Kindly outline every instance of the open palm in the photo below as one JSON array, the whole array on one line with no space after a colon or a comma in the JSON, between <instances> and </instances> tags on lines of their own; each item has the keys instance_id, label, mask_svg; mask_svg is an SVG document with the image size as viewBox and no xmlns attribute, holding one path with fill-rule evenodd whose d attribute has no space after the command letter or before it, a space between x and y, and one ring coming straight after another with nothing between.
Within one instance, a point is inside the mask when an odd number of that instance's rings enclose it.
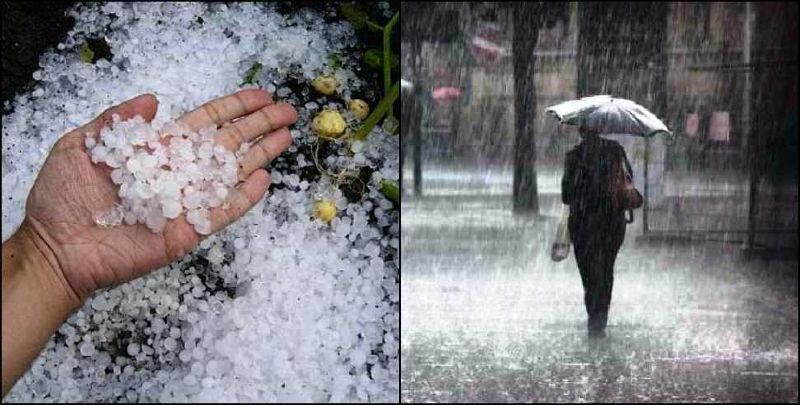
<instances>
[{"instance_id":1,"label":"open palm","mask_svg":"<svg viewBox=\"0 0 800 405\"><path fill-rule=\"evenodd\" d=\"M142 224L101 228L95 222L95 215L118 203L117 187L109 177L111 169L103 164L93 164L84 145L85 134L98 134L103 126L109 123L113 114L118 114L123 121L138 114L149 122L156 115L157 101L153 95L145 94L127 101L106 111L90 123L65 135L54 145L28 196L24 225L45 246L51 263L78 297L85 299L93 290L114 285L142 276L183 256L196 247L202 238L186 220L184 214L168 222L162 233L154 233ZM215 141L234 152L244 142L253 144L239 164L240 184L231 192L225 209L219 207L210 211L212 232L216 232L241 216L264 196L270 182L269 174L263 168L292 143L292 139L287 127L297 120L296 110L286 103L273 104L268 93L261 90L246 90L208 102L197 109L183 115L179 120L194 130L211 125L221 126Z\"/></svg>"}]
</instances>

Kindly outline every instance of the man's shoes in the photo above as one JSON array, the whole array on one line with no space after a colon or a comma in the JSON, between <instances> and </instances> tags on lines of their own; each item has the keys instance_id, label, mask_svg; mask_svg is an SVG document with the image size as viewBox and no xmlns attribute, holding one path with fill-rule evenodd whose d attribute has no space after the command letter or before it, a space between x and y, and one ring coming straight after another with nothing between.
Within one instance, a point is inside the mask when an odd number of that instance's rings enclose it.
<instances>
[{"instance_id":1,"label":"man's shoes","mask_svg":"<svg viewBox=\"0 0 800 405\"><path fill-rule=\"evenodd\" d=\"M589 338L598 339L607 337L606 336L606 332L602 329L589 329Z\"/></svg>"}]
</instances>

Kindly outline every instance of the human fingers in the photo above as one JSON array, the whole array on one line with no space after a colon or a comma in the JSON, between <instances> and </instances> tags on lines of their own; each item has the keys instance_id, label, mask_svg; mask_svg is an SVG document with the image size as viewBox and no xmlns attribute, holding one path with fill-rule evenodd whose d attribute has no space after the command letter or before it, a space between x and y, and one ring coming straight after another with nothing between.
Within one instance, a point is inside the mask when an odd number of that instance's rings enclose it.
<instances>
[{"instance_id":1,"label":"human fingers","mask_svg":"<svg viewBox=\"0 0 800 405\"><path fill-rule=\"evenodd\" d=\"M212 125L220 126L229 121L253 112L273 103L270 94L264 90L258 89L247 89L209 101L196 109L181 116L178 121L189 126L192 130L196 131Z\"/></svg>"},{"instance_id":2,"label":"human fingers","mask_svg":"<svg viewBox=\"0 0 800 405\"><path fill-rule=\"evenodd\" d=\"M249 142L257 138L260 134L270 133L280 128L294 124L297 119L297 112L290 104L284 103L279 103L266 106L252 113L229 125L222 127L217 135L216 142L233 151L237 150L244 143Z\"/></svg>"},{"instance_id":3,"label":"human fingers","mask_svg":"<svg viewBox=\"0 0 800 405\"><path fill-rule=\"evenodd\" d=\"M255 171L241 184L230 191L225 205L221 207L216 207L210 211L211 231L213 233L218 231L241 217L263 197L271 181L269 174L265 170L261 169Z\"/></svg>"},{"instance_id":4,"label":"human fingers","mask_svg":"<svg viewBox=\"0 0 800 405\"><path fill-rule=\"evenodd\" d=\"M239 164L239 179L243 180L250 176L255 170L266 166L292 144L292 138L289 130L285 127L264 136L252 145L243 157Z\"/></svg>"}]
</instances>

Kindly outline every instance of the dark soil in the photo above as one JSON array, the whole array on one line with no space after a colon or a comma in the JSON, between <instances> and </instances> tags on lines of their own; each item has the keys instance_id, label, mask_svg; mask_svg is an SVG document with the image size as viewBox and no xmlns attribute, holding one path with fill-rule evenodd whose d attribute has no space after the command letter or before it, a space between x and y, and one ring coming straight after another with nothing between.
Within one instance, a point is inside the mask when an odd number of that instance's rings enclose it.
<instances>
[{"instance_id":1,"label":"dark soil","mask_svg":"<svg viewBox=\"0 0 800 405\"><path fill-rule=\"evenodd\" d=\"M44 51L55 46L66 37L66 33L74 27L75 22L73 18L65 15L65 11L71 6L73 2L53 2L49 1L35 2L14 2L2 1L2 74L2 102L12 100L14 96L29 87L33 82L31 76L34 71L38 69L38 60Z\"/></svg>"},{"instance_id":2,"label":"dark soil","mask_svg":"<svg viewBox=\"0 0 800 405\"><path fill-rule=\"evenodd\" d=\"M33 83L31 76L38 68L38 61L43 52L55 46L67 36L67 32L75 26L74 18L66 16L65 12L75 2L20 2L2 1L2 8L2 102L12 100L16 94L26 91ZM101 39L88 39L90 47L95 53L93 64L97 59L104 58L110 61L111 57L108 47ZM286 12L305 7L311 7L317 9L326 9L325 3L315 2L281 2L279 8ZM367 48L381 48L380 35L361 30L357 33L360 40L364 42ZM389 21L377 12L377 7L365 7L371 18L380 24L384 24ZM396 28L392 43L392 51L399 55L399 28ZM391 8L395 10L399 9L399 1L390 1ZM400 103L395 103L395 114L399 115ZM354 94L355 97L366 98L361 94ZM202 24L203 20L198 20L197 24ZM373 103L378 100L368 100Z\"/></svg>"}]
</instances>

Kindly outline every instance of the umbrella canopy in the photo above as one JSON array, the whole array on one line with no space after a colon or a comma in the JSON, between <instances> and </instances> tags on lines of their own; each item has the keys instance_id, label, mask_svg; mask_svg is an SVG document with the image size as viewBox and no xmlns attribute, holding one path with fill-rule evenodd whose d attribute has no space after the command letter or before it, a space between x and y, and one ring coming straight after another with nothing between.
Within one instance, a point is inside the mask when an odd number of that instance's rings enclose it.
<instances>
[{"instance_id":1,"label":"umbrella canopy","mask_svg":"<svg viewBox=\"0 0 800 405\"><path fill-rule=\"evenodd\" d=\"M626 134L651 137L658 133L664 133L671 136L672 133L663 122L647 109L627 99L615 98L609 95L597 95L564 102L550 107L545 111L555 116L563 124L580 125L603 134Z\"/></svg>"},{"instance_id":2,"label":"umbrella canopy","mask_svg":"<svg viewBox=\"0 0 800 405\"><path fill-rule=\"evenodd\" d=\"M507 42L505 30L497 24L488 23L484 23L484 26L480 28L479 32L471 38L471 47L473 54L479 62L486 64L496 64L500 59L511 55L511 51L508 46L504 46L504 43Z\"/></svg>"},{"instance_id":3,"label":"umbrella canopy","mask_svg":"<svg viewBox=\"0 0 800 405\"><path fill-rule=\"evenodd\" d=\"M454 100L459 98L462 93L460 89L455 87L438 87L432 90L432 98L438 102Z\"/></svg>"}]
</instances>

